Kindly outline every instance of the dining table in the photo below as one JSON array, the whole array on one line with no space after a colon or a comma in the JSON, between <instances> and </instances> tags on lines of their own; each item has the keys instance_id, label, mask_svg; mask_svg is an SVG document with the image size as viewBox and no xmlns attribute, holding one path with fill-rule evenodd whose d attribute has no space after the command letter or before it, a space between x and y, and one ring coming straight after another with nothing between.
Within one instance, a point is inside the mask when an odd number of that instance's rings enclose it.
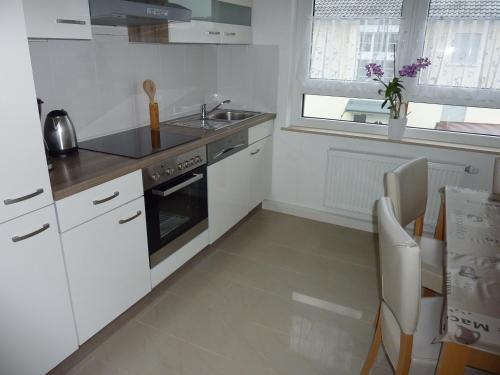
<instances>
[{"instance_id":1,"label":"dining table","mask_svg":"<svg viewBox=\"0 0 500 375\"><path fill-rule=\"evenodd\" d=\"M443 343L436 373L438 375L463 375L466 367L473 367L500 375L500 202L492 200L489 192L459 187L445 186L445 234L446 248L444 260L445 279L444 304L441 335L436 339Z\"/></svg>"}]
</instances>

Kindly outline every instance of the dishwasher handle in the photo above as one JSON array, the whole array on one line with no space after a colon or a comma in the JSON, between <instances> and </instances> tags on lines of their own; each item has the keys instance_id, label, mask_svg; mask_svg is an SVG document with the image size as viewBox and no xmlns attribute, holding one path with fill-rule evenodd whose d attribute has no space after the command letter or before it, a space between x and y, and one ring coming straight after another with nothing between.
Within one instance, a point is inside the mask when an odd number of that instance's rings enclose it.
<instances>
[{"instance_id":1,"label":"dishwasher handle","mask_svg":"<svg viewBox=\"0 0 500 375\"><path fill-rule=\"evenodd\" d=\"M246 147L248 146L244 143L240 143L240 144L235 145L224 149L220 151L213 156L214 161L215 160L223 156L229 152L233 151L239 148Z\"/></svg>"}]
</instances>

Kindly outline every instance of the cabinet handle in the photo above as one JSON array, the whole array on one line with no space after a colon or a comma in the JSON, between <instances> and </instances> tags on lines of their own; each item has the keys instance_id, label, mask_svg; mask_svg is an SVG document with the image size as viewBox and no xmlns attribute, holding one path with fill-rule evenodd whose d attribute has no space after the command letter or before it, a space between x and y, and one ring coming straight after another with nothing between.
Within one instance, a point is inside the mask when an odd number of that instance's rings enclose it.
<instances>
[{"instance_id":1,"label":"cabinet handle","mask_svg":"<svg viewBox=\"0 0 500 375\"><path fill-rule=\"evenodd\" d=\"M9 205L21 202L22 201L30 199L43 193L44 192L44 188L40 188L35 191L35 192L18 198L10 199L5 199L4 202L5 205Z\"/></svg>"},{"instance_id":2,"label":"cabinet handle","mask_svg":"<svg viewBox=\"0 0 500 375\"><path fill-rule=\"evenodd\" d=\"M241 144L238 144L228 148L222 150L215 155L213 157L214 160L219 158L225 154L234 150L238 148L244 147L248 146L244 143L239 143Z\"/></svg>"},{"instance_id":3,"label":"cabinet handle","mask_svg":"<svg viewBox=\"0 0 500 375\"><path fill-rule=\"evenodd\" d=\"M124 224L129 222L135 219L141 215L142 213L139 209L136 214L131 217L127 219L123 219L119 220L119 224Z\"/></svg>"},{"instance_id":4,"label":"cabinet handle","mask_svg":"<svg viewBox=\"0 0 500 375\"><path fill-rule=\"evenodd\" d=\"M106 198L99 200L94 200L93 203L94 205L98 205L109 201L119 196L119 192L117 191L113 193L114 194Z\"/></svg>"},{"instance_id":5,"label":"cabinet handle","mask_svg":"<svg viewBox=\"0 0 500 375\"><path fill-rule=\"evenodd\" d=\"M236 36L236 32L224 32L224 34L222 35L227 36Z\"/></svg>"},{"instance_id":6,"label":"cabinet handle","mask_svg":"<svg viewBox=\"0 0 500 375\"><path fill-rule=\"evenodd\" d=\"M56 18L56 23L65 24L83 25L87 24L86 23L86 21L80 20L68 19L64 19L58 18L57 20Z\"/></svg>"},{"instance_id":7,"label":"cabinet handle","mask_svg":"<svg viewBox=\"0 0 500 375\"><path fill-rule=\"evenodd\" d=\"M12 242L16 243L27 239L37 235L43 232L49 228L50 226L50 224L46 223L39 229L25 235L20 236L16 236L12 237Z\"/></svg>"},{"instance_id":8,"label":"cabinet handle","mask_svg":"<svg viewBox=\"0 0 500 375\"><path fill-rule=\"evenodd\" d=\"M256 150L252 152L251 151L251 155L255 155L259 153L260 151L260 149L258 149Z\"/></svg>"},{"instance_id":9,"label":"cabinet handle","mask_svg":"<svg viewBox=\"0 0 500 375\"><path fill-rule=\"evenodd\" d=\"M210 35L220 35L221 33L217 31L207 31L207 34Z\"/></svg>"}]
</instances>

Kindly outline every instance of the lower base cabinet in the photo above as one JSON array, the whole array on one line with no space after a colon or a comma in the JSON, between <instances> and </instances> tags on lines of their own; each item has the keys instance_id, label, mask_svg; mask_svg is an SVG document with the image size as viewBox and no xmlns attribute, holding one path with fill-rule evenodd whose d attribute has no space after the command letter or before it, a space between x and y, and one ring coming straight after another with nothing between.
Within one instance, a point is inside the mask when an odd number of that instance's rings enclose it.
<instances>
[{"instance_id":1,"label":"lower base cabinet","mask_svg":"<svg viewBox=\"0 0 500 375\"><path fill-rule=\"evenodd\" d=\"M66 232L61 235L68 274L71 295L73 303L79 343L83 343L126 310L151 290L151 284L147 246L147 239L143 197L133 201Z\"/></svg>"},{"instance_id":2,"label":"lower base cabinet","mask_svg":"<svg viewBox=\"0 0 500 375\"><path fill-rule=\"evenodd\" d=\"M272 168L272 148L273 138L268 136L250 145L244 150L230 156L223 160L208 167L208 199L209 221L209 239L212 244L248 214L253 209L271 194Z\"/></svg>"},{"instance_id":3,"label":"lower base cabinet","mask_svg":"<svg viewBox=\"0 0 500 375\"><path fill-rule=\"evenodd\" d=\"M32 375L46 373L78 348L77 339L67 282L54 207L52 205L0 225L0 374Z\"/></svg>"},{"instance_id":4,"label":"lower base cabinet","mask_svg":"<svg viewBox=\"0 0 500 375\"><path fill-rule=\"evenodd\" d=\"M212 165L208 166L207 170L208 180L207 184L208 192L209 232L209 236L210 244L214 242L245 216L249 211L249 205L250 187L248 183L248 176L249 158L245 149L228 157Z\"/></svg>"}]
</instances>

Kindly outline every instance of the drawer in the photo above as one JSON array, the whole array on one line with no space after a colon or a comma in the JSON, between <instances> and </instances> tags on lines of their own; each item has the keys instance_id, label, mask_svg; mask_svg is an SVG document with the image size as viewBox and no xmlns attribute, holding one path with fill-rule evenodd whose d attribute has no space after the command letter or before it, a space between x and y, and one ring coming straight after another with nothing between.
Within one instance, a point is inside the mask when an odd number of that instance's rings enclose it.
<instances>
[{"instance_id":1,"label":"drawer","mask_svg":"<svg viewBox=\"0 0 500 375\"><path fill-rule=\"evenodd\" d=\"M254 143L273 134L274 122L275 121L271 120L256 126L249 128L249 145Z\"/></svg>"},{"instance_id":2,"label":"drawer","mask_svg":"<svg viewBox=\"0 0 500 375\"><path fill-rule=\"evenodd\" d=\"M143 195L143 188L141 171L137 171L89 189L56 202L56 206L59 223L60 232L64 232L82 223L90 220L113 209L133 200Z\"/></svg>"}]
</instances>

